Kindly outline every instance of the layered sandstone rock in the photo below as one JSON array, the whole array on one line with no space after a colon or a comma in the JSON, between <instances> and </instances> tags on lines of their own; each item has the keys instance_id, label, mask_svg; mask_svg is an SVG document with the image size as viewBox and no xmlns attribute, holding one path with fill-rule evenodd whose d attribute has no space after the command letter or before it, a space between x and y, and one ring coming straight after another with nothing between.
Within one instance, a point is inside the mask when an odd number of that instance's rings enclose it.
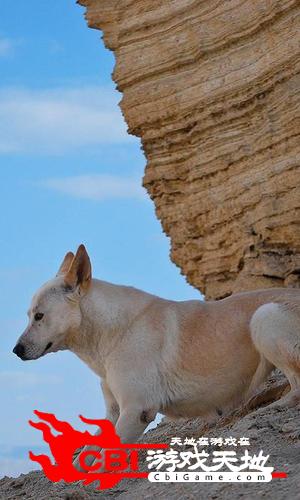
<instances>
[{"instance_id":1,"label":"layered sandstone rock","mask_svg":"<svg viewBox=\"0 0 300 500\"><path fill-rule=\"evenodd\" d=\"M300 0L79 0L80 4L86 6L88 26L103 30L105 45L114 51L116 62L113 77L123 95L121 107L131 133L141 138L147 161L144 184L153 200L164 230L171 238L171 257L191 284L197 287L208 297L219 298L238 290L274 286L298 286L300 270L300 236L299 107L300 101L299 56Z\"/></svg>"}]
</instances>

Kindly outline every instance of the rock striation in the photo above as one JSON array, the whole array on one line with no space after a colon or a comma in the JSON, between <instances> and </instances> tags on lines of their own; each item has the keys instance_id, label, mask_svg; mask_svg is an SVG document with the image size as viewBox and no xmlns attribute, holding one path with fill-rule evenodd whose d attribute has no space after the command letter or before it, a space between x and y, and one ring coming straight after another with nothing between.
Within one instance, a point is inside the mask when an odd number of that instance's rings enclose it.
<instances>
[{"instance_id":1,"label":"rock striation","mask_svg":"<svg viewBox=\"0 0 300 500\"><path fill-rule=\"evenodd\" d=\"M240 290L277 286L299 286L300 280L300 144L299 140L300 76L300 0L143 0L78 0L86 9L86 17L90 27L102 30L105 46L114 51L116 62L113 78L123 95L121 106L131 134L140 137L147 161L144 184L155 205L157 215L171 241L171 257L191 284L200 289L207 298L220 298Z\"/></svg>"}]
</instances>

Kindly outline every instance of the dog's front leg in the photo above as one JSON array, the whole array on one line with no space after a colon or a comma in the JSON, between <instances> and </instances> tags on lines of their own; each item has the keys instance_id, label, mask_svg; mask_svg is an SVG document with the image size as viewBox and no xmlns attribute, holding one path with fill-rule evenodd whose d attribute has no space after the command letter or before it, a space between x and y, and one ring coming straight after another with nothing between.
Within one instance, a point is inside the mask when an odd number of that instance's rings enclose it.
<instances>
[{"instance_id":1,"label":"dog's front leg","mask_svg":"<svg viewBox=\"0 0 300 500\"><path fill-rule=\"evenodd\" d=\"M140 406L129 406L120 409L120 415L116 425L116 432L119 436L122 443L135 443L140 436L141 436L148 425L151 422L155 419L157 413L157 409L146 409Z\"/></svg>"},{"instance_id":2,"label":"dog's front leg","mask_svg":"<svg viewBox=\"0 0 300 500\"><path fill-rule=\"evenodd\" d=\"M120 415L116 424L116 433L120 438L122 443L135 443L142 434L150 422L154 420L158 411L153 409L146 410L139 406L127 406L120 410ZM96 459L93 455L91 455L86 457L85 462L88 466L92 466ZM99 448L95 447L85 447L83 451L91 450L95 450L99 451ZM96 472L104 472L105 470L103 464ZM78 470L82 470L80 467L79 462L77 457L76 467ZM99 434L98 430L97 434Z\"/></svg>"},{"instance_id":3,"label":"dog's front leg","mask_svg":"<svg viewBox=\"0 0 300 500\"><path fill-rule=\"evenodd\" d=\"M105 402L106 410L106 414L105 419L109 420L115 425L119 417L120 413L119 406L110 389L107 383L102 380L101 382L101 386ZM96 446L85 446L80 452L74 460L73 463L76 469L82 472L85 472L83 468L80 465L79 461L79 457L81 452L94 451L100 451L100 448ZM86 457L85 461L86 465L90 467L93 463L95 461L95 457L92 455ZM98 436L101 432L99 428L94 435Z\"/></svg>"},{"instance_id":4,"label":"dog's front leg","mask_svg":"<svg viewBox=\"0 0 300 500\"><path fill-rule=\"evenodd\" d=\"M118 404L115 398L106 381L102 380L101 382L101 386L105 402L106 410L106 414L105 418L109 420L115 425L119 417L120 413L119 405Z\"/></svg>"}]
</instances>

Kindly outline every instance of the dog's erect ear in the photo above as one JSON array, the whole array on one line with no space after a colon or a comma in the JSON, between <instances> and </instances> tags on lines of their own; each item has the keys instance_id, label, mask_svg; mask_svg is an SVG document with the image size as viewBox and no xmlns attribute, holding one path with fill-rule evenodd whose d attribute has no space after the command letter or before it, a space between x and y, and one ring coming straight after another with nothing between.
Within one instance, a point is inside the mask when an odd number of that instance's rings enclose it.
<instances>
[{"instance_id":1,"label":"dog's erect ear","mask_svg":"<svg viewBox=\"0 0 300 500\"><path fill-rule=\"evenodd\" d=\"M57 276L65 275L69 270L72 262L74 258L74 256L73 252L68 252L65 256L59 269L56 275Z\"/></svg>"},{"instance_id":2,"label":"dog's erect ear","mask_svg":"<svg viewBox=\"0 0 300 500\"><path fill-rule=\"evenodd\" d=\"M77 250L76 254L71 263L70 267L68 271L64 276L64 280L67 286L74 288L79 285L82 289L87 289L91 281L91 273L92 275L91 267L91 263L87 252L84 245L80 245Z\"/></svg>"}]
</instances>

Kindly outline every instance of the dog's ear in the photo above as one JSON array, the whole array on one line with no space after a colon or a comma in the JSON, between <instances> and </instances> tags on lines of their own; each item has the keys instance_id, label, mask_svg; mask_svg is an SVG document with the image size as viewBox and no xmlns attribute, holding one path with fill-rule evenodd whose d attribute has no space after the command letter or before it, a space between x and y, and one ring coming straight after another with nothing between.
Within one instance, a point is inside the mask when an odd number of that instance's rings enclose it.
<instances>
[{"instance_id":1,"label":"dog's ear","mask_svg":"<svg viewBox=\"0 0 300 500\"><path fill-rule=\"evenodd\" d=\"M56 275L57 276L65 275L68 271L74 258L74 256L73 252L68 252L65 256L58 271Z\"/></svg>"},{"instance_id":2,"label":"dog's ear","mask_svg":"<svg viewBox=\"0 0 300 500\"><path fill-rule=\"evenodd\" d=\"M65 274L64 279L65 282L68 287L74 288L79 285L83 290L87 289L90 284L91 280L92 271L91 270L91 263L87 252L84 245L81 244L78 248L76 254L73 259L71 263L70 267L67 273Z\"/></svg>"}]
</instances>

